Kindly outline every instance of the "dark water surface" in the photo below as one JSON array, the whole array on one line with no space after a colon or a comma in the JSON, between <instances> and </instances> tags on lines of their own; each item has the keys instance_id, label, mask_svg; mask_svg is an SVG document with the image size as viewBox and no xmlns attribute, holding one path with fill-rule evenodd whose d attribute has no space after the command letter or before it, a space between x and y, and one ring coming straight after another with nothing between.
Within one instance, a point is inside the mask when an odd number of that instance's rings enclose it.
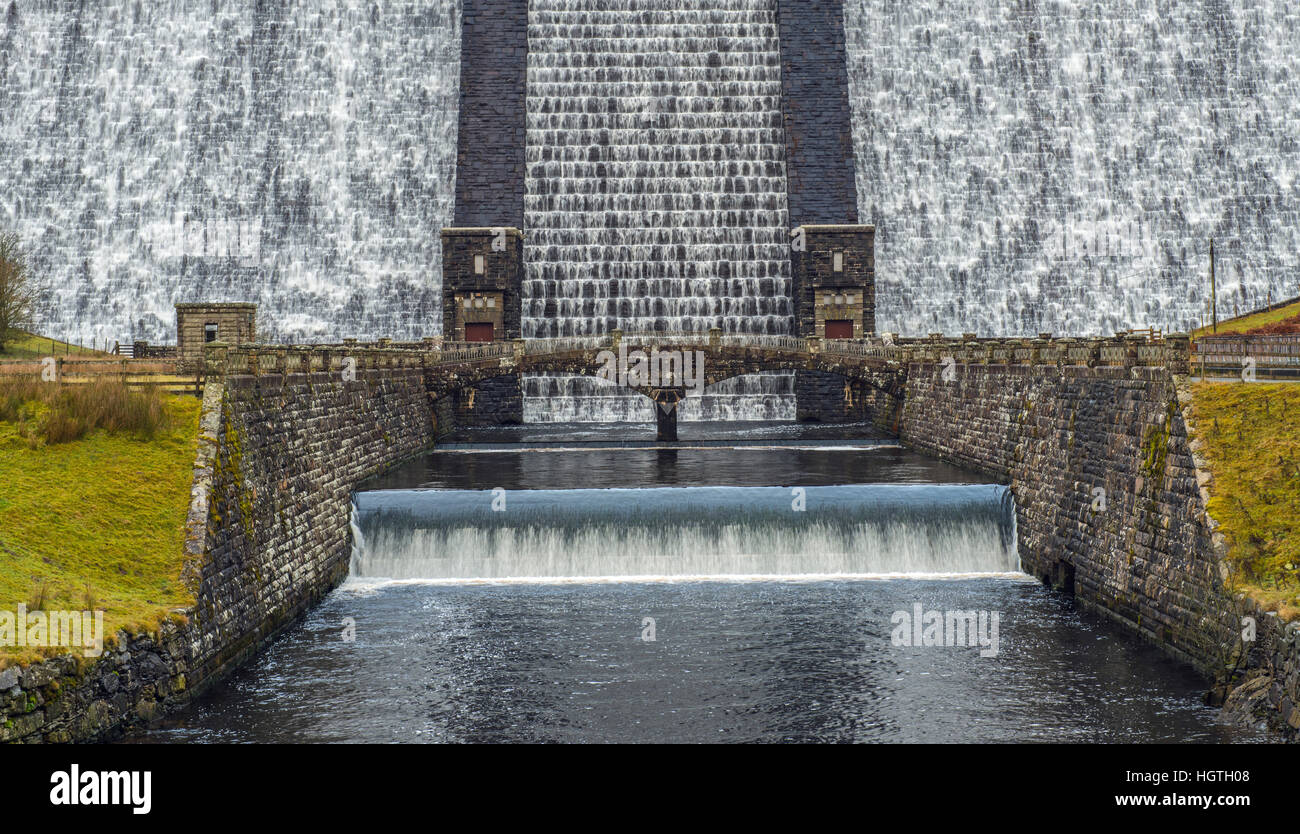
<instances>
[{"instance_id":1,"label":"dark water surface","mask_svg":"<svg viewBox=\"0 0 1300 834\"><path fill-rule=\"evenodd\" d=\"M542 564L536 577L499 580L351 579L251 664L137 742L694 742L722 741L1123 742L1256 741L1262 736L1227 726L1200 699L1206 685L1195 673L1015 571L972 578L722 580L576 581L546 576ZM979 483L986 479L896 448L871 448L858 429L782 429L779 436L800 448L771 448L772 431L760 433L767 448L622 449L608 431L592 438L587 428L546 427L538 438L531 427L485 434L483 447L435 452L375 482L398 503L421 499L413 490L563 490L642 487L896 484L899 500L930 494L905 485ZM997 613L997 655L982 656L979 646L895 646L893 616L923 610ZM903 533L955 549L926 531L926 499L902 515ZM749 516L722 500L717 511L758 536ZM691 440L753 441L744 429L723 429ZM454 523L478 537L487 529L459 510ZM560 451L521 451L538 442L580 446ZM447 500L447 492L429 491L430 513ZM420 546L404 543L419 573ZM383 505L387 496L368 494L365 505Z\"/></svg>"},{"instance_id":2,"label":"dark water surface","mask_svg":"<svg viewBox=\"0 0 1300 834\"><path fill-rule=\"evenodd\" d=\"M963 581L424 586L341 589L254 663L142 741L203 742L697 742L701 741L1168 742L1245 740L1252 737L1218 723L1217 711L1200 705L1203 683L1188 669L1076 612L1070 603L1029 580L984 579ZM1001 611L999 655L982 658L974 648L894 647L889 616L918 602L928 609L966 608ZM642 640L645 617L655 618L655 642ZM356 621L356 641L342 641L343 621Z\"/></svg>"}]
</instances>

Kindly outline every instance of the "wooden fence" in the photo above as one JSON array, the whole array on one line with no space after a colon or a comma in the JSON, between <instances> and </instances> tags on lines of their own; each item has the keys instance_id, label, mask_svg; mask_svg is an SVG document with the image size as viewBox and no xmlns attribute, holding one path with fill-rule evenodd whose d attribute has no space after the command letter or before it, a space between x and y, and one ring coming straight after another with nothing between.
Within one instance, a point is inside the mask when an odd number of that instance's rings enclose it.
<instances>
[{"instance_id":1,"label":"wooden fence","mask_svg":"<svg viewBox=\"0 0 1300 834\"><path fill-rule=\"evenodd\" d=\"M1244 371L1253 369L1256 377L1280 379L1300 377L1300 334L1246 336L1225 334L1198 338L1193 345L1193 367L1203 376L1220 376L1241 377Z\"/></svg>"},{"instance_id":2,"label":"wooden fence","mask_svg":"<svg viewBox=\"0 0 1300 834\"><path fill-rule=\"evenodd\" d=\"M170 393L202 396L204 377L203 372L180 373L176 362L141 359L59 357L49 357L44 359L34 359L0 362L0 380L28 378L67 384L85 384L106 379L118 380L131 387L154 387Z\"/></svg>"}]
</instances>

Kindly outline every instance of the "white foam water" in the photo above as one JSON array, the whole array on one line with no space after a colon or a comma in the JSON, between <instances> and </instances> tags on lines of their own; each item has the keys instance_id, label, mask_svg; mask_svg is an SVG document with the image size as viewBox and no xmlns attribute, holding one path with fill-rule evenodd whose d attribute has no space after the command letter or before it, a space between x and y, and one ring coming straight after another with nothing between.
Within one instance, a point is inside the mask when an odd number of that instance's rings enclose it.
<instances>
[{"instance_id":1,"label":"white foam water","mask_svg":"<svg viewBox=\"0 0 1300 834\"><path fill-rule=\"evenodd\" d=\"M1013 498L1006 487L971 485L935 486L860 485L802 488L800 495L781 487L715 487L518 491L499 496L489 491L441 490L394 490L358 494L354 515L358 517L351 576L357 580L485 581L539 579L558 581L702 577L873 577L986 575L1018 572Z\"/></svg>"}]
</instances>

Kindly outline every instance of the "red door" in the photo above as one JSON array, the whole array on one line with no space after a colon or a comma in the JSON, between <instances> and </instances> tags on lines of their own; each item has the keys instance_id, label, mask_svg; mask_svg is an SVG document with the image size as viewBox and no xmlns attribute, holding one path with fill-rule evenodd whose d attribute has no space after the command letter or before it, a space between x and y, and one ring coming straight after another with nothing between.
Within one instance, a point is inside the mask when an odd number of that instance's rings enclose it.
<instances>
[{"instance_id":1,"label":"red door","mask_svg":"<svg viewBox=\"0 0 1300 834\"><path fill-rule=\"evenodd\" d=\"M466 323L466 341L473 342L492 342L494 339L494 325L490 322L485 323Z\"/></svg>"},{"instance_id":2,"label":"red door","mask_svg":"<svg viewBox=\"0 0 1300 834\"><path fill-rule=\"evenodd\" d=\"M827 320L825 323L825 338L830 339L853 339L853 320Z\"/></svg>"}]
</instances>

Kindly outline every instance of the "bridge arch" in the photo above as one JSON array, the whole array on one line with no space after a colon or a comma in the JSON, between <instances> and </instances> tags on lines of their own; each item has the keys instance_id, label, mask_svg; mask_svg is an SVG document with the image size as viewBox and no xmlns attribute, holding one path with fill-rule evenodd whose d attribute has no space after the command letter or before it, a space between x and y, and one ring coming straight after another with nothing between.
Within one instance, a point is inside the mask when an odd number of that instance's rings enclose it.
<instances>
[{"instance_id":1,"label":"bridge arch","mask_svg":"<svg viewBox=\"0 0 1300 834\"><path fill-rule=\"evenodd\" d=\"M901 401L904 367L871 356L860 357L805 351L666 339L662 342L625 344L622 353L609 344L530 352L529 345L520 342L512 354L471 359L461 362L444 362L428 367L428 387L435 402L494 378L532 374L601 378L611 355L622 356L625 363L636 358L636 352L693 351L703 358L702 380L705 391L740 377L775 371L796 371L796 400L801 386L825 396L832 379L842 393L851 419L854 408L861 412L869 398L884 396ZM685 386L667 384L658 379L659 385L623 385L624 390L647 397L657 404L656 414L661 423L661 435L676 435L662 424L668 418L675 426L677 404L686 396ZM846 418L821 409L795 415L799 420L838 422Z\"/></svg>"}]
</instances>

